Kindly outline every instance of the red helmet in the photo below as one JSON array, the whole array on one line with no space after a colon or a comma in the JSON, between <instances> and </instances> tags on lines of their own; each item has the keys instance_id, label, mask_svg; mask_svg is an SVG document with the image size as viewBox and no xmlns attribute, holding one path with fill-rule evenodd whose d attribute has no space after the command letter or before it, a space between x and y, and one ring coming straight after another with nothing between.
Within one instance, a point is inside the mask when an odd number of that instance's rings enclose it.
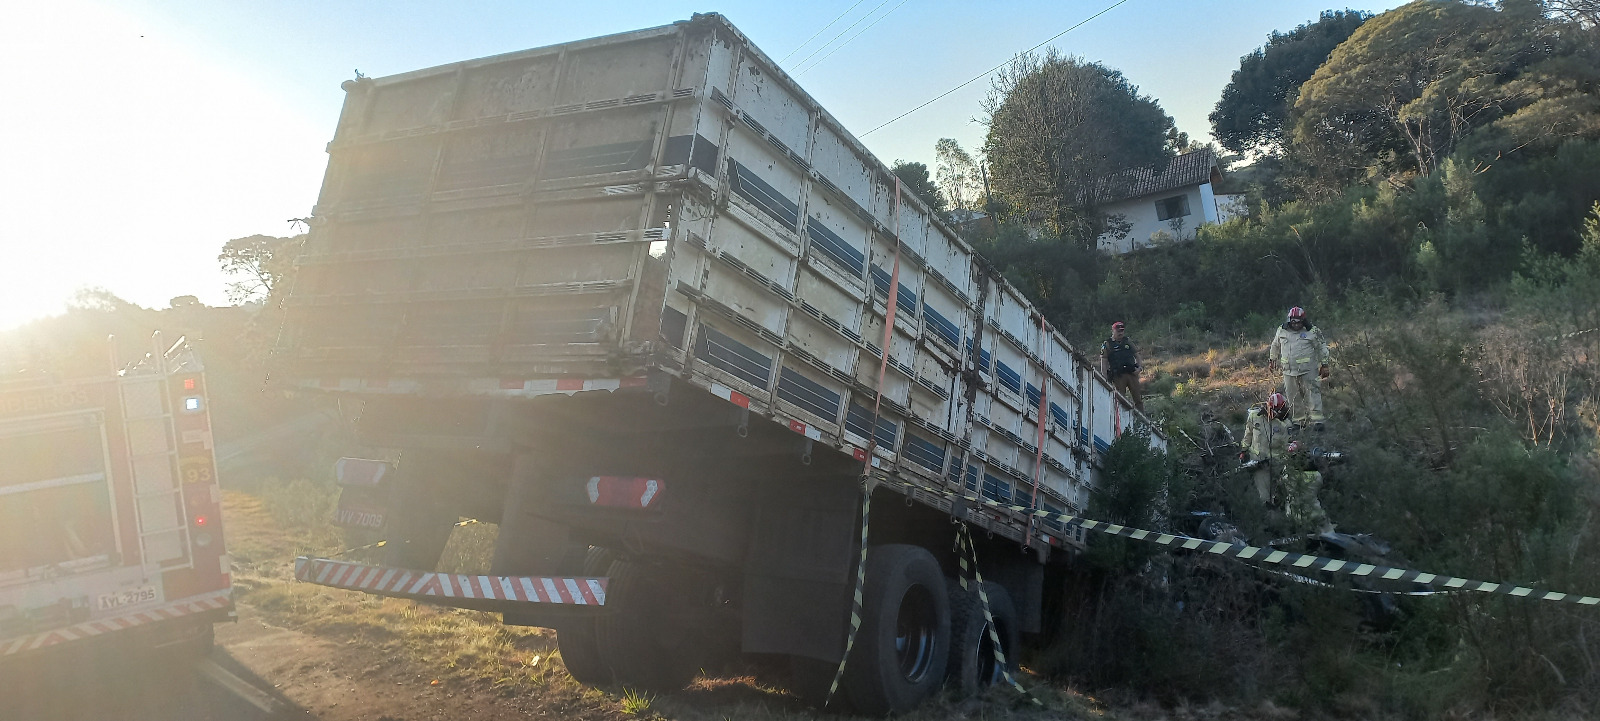
<instances>
[{"instance_id":1,"label":"red helmet","mask_svg":"<svg viewBox=\"0 0 1600 721\"><path fill-rule=\"evenodd\" d=\"M1112 328L1114 331L1121 330L1125 330L1125 323L1121 321L1117 321L1112 324Z\"/></svg>"},{"instance_id":2,"label":"red helmet","mask_svg":"<svg viewBox=\"0 0 1600 721\"><path fill-rule=\"evenodd\" d=\"M1287 316L1287 320L1292 322L1297 320L1304 321L1306 315L1304 310L1302 307L1296 306L1289 309Z\"/></svg>"},{"instance_id":3,"label":"red helmet","mask_svg":"<svg viewBox=\"0 0 1600 721\"><path fill-rule=\"evenodd\" d=\"M1275 392L1268 396L1266 403L1267 409L1273 416L1280 417L1287 414L1288 406L1286 398L1282 393Z\"/></svg>"}]
</instances>

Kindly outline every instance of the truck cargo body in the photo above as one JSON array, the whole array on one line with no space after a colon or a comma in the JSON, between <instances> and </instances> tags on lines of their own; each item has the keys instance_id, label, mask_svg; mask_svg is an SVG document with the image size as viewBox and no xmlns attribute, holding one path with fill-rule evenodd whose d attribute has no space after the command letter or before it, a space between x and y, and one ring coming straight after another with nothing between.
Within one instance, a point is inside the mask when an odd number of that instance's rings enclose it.
<instances>
[{"instance_id":1,"label":"truck cargo body","mask_svg":"<svg viewBox=\"0 0 1600 721\"><path fill-rule=\"evenodd\" d=\"M0 665L63 645L75 647L97 639L141 636L152 645L188 642L207 647L212 623L232 615L230 573L224 546L203 372L194 356L181 343L169 354L155 354L125 374L67 381L39 378L0 384L0 540Z\"/></svg>"},{"instance_id":2,"label":"truck cargo body","mask_svg":"<svg viewBox=\"0 0 1600 721\"><path fill-rule=\"evenodd\" d=\"M950 517L983 530L998 575L1015 579L1018 606L1037 628L1037 573L1014 566L1021 546L1035 568L1055 549L1081 545L1081 532L959 499L960 495L1064 513L1086 507L1099 454L1142 417L1034 309L791 79L720 16L705 15L674 25L350 83L309 237L287 304L276 375L299 388L362 401L358 427L366 443L403 451L389 506L356 512L395 535L415 534L413 565L426 565L440 539L430 531L461 515L500 521L499 571L578 573L570 548L601 549L688 569L737 613L741 650L837 660L843 651L861 478L867 464L901 503L874 506L872 542L931 547L951 574ZM655 503L602 503L603 488L640 488L656 482ZM507 620L560 625L537 612L507 611Z\"/></svg>"}]
</instances>

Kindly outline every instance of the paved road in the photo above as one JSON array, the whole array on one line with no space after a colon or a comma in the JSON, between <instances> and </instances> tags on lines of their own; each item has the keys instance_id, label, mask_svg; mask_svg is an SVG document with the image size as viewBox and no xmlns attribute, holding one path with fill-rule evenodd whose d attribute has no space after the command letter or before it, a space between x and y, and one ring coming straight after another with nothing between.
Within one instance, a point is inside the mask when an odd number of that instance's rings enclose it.
<instances>
[{"instance_id":1,"label":"paved road","mask_svg":"<svg viewBox=\"0 0 1600 721\"><path fill-rule=\"evenodd\" d=\"M260 680L219 650L210 659L198 660L180 653L105 646L86 652L59 655L17 667L0 668L0 719L20 721L279 721L286 718L313 719L308 714L293 707L272 691L272 686Z\"/></svg>"}]
</instances>

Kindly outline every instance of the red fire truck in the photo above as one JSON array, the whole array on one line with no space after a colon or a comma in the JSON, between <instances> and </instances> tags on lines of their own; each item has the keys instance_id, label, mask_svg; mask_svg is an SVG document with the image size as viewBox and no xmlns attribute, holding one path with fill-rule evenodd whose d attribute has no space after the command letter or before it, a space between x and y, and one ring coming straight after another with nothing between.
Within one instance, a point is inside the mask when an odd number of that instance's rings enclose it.
<instances>
[{"instance_id":1,"label":"red fire truck","mask_svg":"<svg viewBox=\"0 0 1600 721\"><path fill-rule=\"evenodd\" d=\"M199 358L183 339L165 349L157 333L154 352L114 374L69 380L33 374L0 383L0 666L61 646L83 646L95 639L116 637L156 646L185 644L209 648L212 623L232 617L231 576L225 549L204 374Z\"/></svg>"}]
</instances>

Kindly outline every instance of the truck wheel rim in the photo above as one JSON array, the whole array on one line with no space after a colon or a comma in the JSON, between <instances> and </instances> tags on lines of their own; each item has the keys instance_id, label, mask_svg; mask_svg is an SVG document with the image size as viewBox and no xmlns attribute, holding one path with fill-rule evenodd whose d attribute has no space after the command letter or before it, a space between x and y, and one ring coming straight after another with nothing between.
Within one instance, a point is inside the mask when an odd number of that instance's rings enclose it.
<instances>
[{"instance_id":1,"label":"truck wheel rim","mask_svg":"<svg viewBox=\"0 0 1600 721\"><path fill-rule=\"evenodd\" d=\"M897 613L895 647L899 668L904 678L909 682L918 683L926 678L934 660L937 621L935 604L929 591L921 586L914 586L904 595Z\"/></svg>"},{"instance_id":2,"label":"truck wheel rim","mask_svg":"<svg viewBox=\"0 0 1600 721\"><path fill-rule=\"evenodd\" d=\"M980 633L976 662L978 671L977 680L979 687L986 687L1002 681L1002 671L1000 666L996 661L994 653L994 645L990 635L991 625L985 622Z\"/></svg>"}]
</instances>

